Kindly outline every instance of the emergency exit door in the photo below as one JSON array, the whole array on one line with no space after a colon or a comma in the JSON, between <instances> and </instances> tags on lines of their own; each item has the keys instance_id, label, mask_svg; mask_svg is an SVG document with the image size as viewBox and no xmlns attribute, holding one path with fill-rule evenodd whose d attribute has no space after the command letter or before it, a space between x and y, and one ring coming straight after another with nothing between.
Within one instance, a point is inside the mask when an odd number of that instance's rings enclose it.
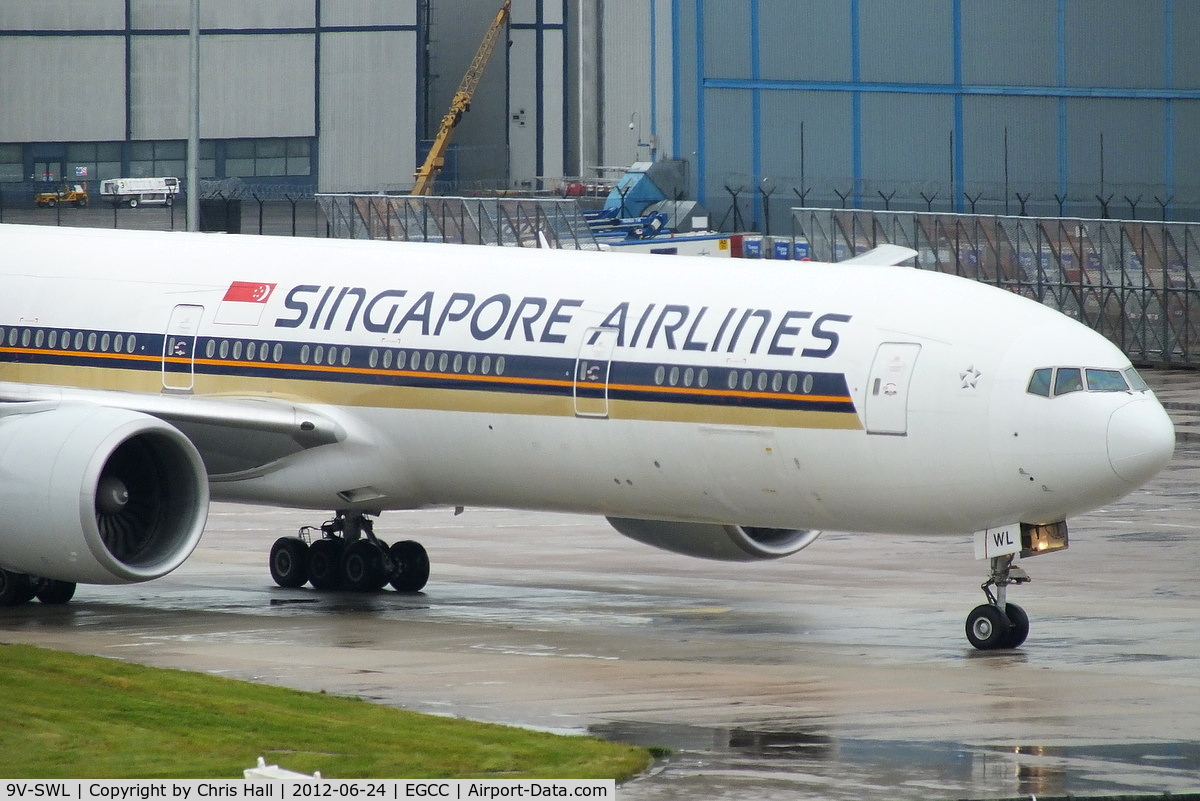
<instances>
[{"instance_id":1,"label":"emergency exit door","mask_svg":"<svg viewBox=\"0 0 1200 801\"><path fill-rule=\"evenodd\" d=\"M611 360L618 334L617 329L605 328L589 328L585 333L576 364L574 380L574 403L576 416L604 418L608 416L608 394Z\"/></svg>"},{"instance_id":2,"label":"emergency exit door","mask_svg":"<svg viewBox=\"0 0 1200 801\"><path fill-rule=\"evenodd\" d=\"M162 371L163 386L164 390L183 391L191 391L194 384L194 354L197 333L203 313L203 307L198 305L181 304L174 307L169 320L163 344Z\"/></svg>"},{"instance_id":3,"label":"emergency exit door","mask_svg":"<svg viewBox=\"0 0 1200 801\"><path fill-rule=\"evenodd\" d=\"M867 391L865 414L866 430L870 434L905 436L907 432L907 411L911 378L921 347L918 343L886 342L879 346L872 365Z\"/></svg>"}]
</instances>

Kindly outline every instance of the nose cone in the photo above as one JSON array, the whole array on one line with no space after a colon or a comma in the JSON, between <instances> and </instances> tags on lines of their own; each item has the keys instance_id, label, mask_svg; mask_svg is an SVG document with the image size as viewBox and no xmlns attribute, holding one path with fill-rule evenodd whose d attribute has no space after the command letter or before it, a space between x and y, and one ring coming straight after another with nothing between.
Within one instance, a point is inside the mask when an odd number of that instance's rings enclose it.
<instances>
[{"instance_id":1,"label":"nose cone","mask_svg":"<svg viewBox=\"0 0 1200 801\"><path fill-rule=\"evenodd\" d=\"M1152 397L1142 397L1119 408L1110 417L1107 435L1107 447L1109 460L1113 470L1121 478L1136 486L1142 484L1160 471L1172 457L1175 443L1174 425L1158 401Z\"/></svg>"}]
</instances>

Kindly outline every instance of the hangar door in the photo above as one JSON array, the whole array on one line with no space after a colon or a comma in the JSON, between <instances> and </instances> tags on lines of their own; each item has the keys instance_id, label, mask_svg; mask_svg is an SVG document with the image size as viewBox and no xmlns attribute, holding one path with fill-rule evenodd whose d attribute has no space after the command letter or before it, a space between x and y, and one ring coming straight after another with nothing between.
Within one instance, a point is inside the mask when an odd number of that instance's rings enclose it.
<instances>
[{"instance_id":1,"label":"hangar door","mask_svg":"<svg viewBox=\"0 0 1200 801\"><path fill-rule=\"evenodd\" d=\"M921 348L918 343L886 342L879 345L872 365L866 398L865 419L867 433L874 434L903 436L907 435L907 411L910 383L913 369Z\"/></svg>"}]
</instances>

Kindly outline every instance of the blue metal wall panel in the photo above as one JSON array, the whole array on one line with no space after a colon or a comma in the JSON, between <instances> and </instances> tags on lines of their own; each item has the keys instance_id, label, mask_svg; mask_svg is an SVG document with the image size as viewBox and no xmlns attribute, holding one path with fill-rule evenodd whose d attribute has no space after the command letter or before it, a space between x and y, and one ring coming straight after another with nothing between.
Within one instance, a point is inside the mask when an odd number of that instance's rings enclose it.
<instances>
[{"instance_id":1,"label":"blue metal wall panel","mask_svg":"<svg viewBox=\"0 0 1200 801\"><path fill-rule=\"evenodd\" d=\"M939 195L956 210L977 198L1014 201L1017 193L1057 204L1056 196L1070 198L1073 214L1097 213L1099 191L1156 187L1164 198L1180 193L1178 205L1200 206L1200 180L1192 145L1200 135L1200 3L1169 0L1128 3L1123 0L912 0L903 4L884 0L672 0L672 45L675 56L673 113L675 154L694 160L702 200L711 203L723 192L719 181L704 178L748 165L755 175L791 184L803 171L809 190L848 179L871 194L869 184L898 183L897 189L940 186ZM747 115L716 120L732 106L727 98L712 106L714 92L742 93ZM807 112L820 104L844 112L820 121ZM1099 135L1105 135L1104 186L1100 183ZM807 133L803 165L797 134L802 121ZM927 202L910 194L908 207L925 208Z\"/></svg>"},{"instance_id":2,"label":"blue metal wall panel","mask_svg":"<svg viewBox=\"0 0 1200 801\"><path fill-rule=\"evenodd\" d=\"M860 80L870 83L949 83L953 77L953 53L952 16L954 3L943 0L906 0L902 4L891 0L859 0L860 52Z\"/></svg>"},{"instance_id":3,"label":"blue metal wall panel","mask_svg":"<svg viewBox=\"0 0 1200 801\"><path fill-rule=\"evenodd\" d=\"M850 39L851 22L847 3L824 0L760 0L759 25L758 29L761 77L768 80L848 81L852 78Z\"/></svg>"},{"instance_id":4,"label":"blue metal wall panel","mask_svg":"<svg viewBox=\"0 0 1200 801\"><path fill-rule=\"evenodd\" d=\"M1009 0L1003 3L989 2L965 2L962 11L963 23L962 27L963 79L965 83L986 85L1051 86L1057 83L1056 28L1057 13L1054 3L1043 0Z\"/></svg>"},{"instance_id":5,"label":"blue metal wall panel","mask_svg":"<svg viewBox=\"0 0 1200 801\"><path fill-rule=\"evenodd\" d=\"M1065 7L1066 85L1074 87L1088 87L1161 88L1164 71L1164 0L1064 0Z\"/></svg>"}]
</instances>

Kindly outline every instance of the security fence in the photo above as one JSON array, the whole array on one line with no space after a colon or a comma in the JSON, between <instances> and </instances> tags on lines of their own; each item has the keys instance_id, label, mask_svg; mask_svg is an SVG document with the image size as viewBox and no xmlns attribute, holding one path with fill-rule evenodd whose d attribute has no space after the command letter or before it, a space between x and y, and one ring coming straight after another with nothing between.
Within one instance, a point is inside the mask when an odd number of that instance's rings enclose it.
<instances>
[{"instance_id":1,"label":"security fence","mask_svg":"<svg viewBox=\"0 0 1200 801\"><path fill-rule=\"evenodd\" d=\"M838 261L886 242L916 249L915 266L973 278L1039 301L1087 324L1121 347L1135 363L1159 366L1200 366L1200 295L1196 286L1200 271L1200 225L1158 222L795 208L792 212L792 237L807 239L813 260Z\"/></svg>"},{"instance_id":2,"label":"security fence","mask_svg":"<svg viewBox=\"0 0 1200 801\"><path fill-rule=\"evenodd\" d=\"M364 194L318 194L317 199L328 222L330 237L538 247L544 243L562 249L598 250L596 241L576 201L560 199L488 197L477 198Z\"/></svg>"},{"instance_id":3,"label":"security fence","mask_svg":"<svg viewBox=\"0 0 1200 801\"><path fill-rule=\"evenodd\" d=\"M66 227L96 227L139 230L185 230L187 226L186 191L173 196L170 205L160 198L157 202L140 202L136 209L110 195L100 195L99 181L79 181L87 196L68 198L52 203L39 199L40 194L57 190L65 184L28 181L20 182L0 182L0 223L47 225ZM318 212L313 192L302 185L254 182L237 179L200 181L199 230L291 236L326 236L325 221ZM75 181L64 185L73 188Z\"/></svg>"}]
</instances>

